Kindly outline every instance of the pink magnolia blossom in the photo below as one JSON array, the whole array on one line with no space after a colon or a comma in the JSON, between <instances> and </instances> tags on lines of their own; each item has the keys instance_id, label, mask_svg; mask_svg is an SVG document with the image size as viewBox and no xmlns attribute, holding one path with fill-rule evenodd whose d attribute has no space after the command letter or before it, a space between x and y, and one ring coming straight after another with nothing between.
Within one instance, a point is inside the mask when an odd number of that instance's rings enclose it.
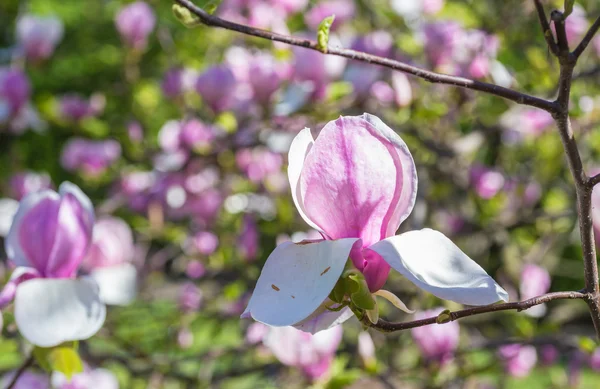
<instances>
[{"instance_id":1,"label":"pink magnolia blossom","mask_svg":"<svg viewBox=\"0 0 600 389\"><path fill-rule=\"evenodd\" d=\"M249 261L256 259L259 246L259 230L256 221L252 215L248 214L243 216L242 227L238 239L238 248L240 255L244 260Z\"/></svg>"},{"instance_id":2,"label":"pink magnolia blossom","mask_svg":"<svg viewBox=\"0 0 600 389\"><path fill-rule=\"evenodd\" d=\"M77 94L68 94L61 97L59 103L59 115L65 120L73 122L78 122L86 118L100 114L104 110L105 100L104 96L99 94L93 95L88 99L85 98Z\"/></svg>"},{"instance_id":3,"label":"pink magnolia blossom","mask_svg":"<svg viewBox=\"0 0 600 389\"><path fill-rule=\"evenodd\" d=\"M28 194L52 188L52 182L50 176L46 173L38 173L31 171L26 171L24 172L16 173L9 179L9 185L11 194L16 200L20 200Z\"/></svg>"},{"instance_id":4,"label":"pink magnolia blossom","mask_svg":"<svg viewBox=\"0 0 600 389\"><path fill-rule=\"evenodd\" d=\"M5 243L5 247L8 258L16 267L8 283L0 294L0 306L7 304L14 298L14 313L17 326L22 335L33 344L44 347L51 347L66 341L82 340L91 337L101 328L105 317L105 307L100 299L98 287L92 279L75 279L77 271L87 252L92 238L92 229L94 222L94 211L89 199L76 185L66 182L60 186L58 193L50 190L46 190L30 194L21 201Z\"/></svg>"},{"instance_id":5,"label":"pink magnolia blossom","mask_svg":"<svg viewBox=\"0 0 600 389\"><path fill-rule=\"evenodd\" d=\"M297 326L305 331L314 332L339 324L352 316L352 311L347 307L335 312L327 310L333 303L327 298L343 272L349 257L356 269L362 273L371 292L378 292L387 279L391 267L419 287L441 298L469 305L487 305L501 300L508 301L508 295L486 272L440 232L429 229L408 232L394 236L400 225L411 213L416 199L417 177L415 165L407 146L398 135L378 118L369 114L341 118L326 124L315 141L308 127L297 135L290 148L288 172L293 200L300 215L311 227L320 232L325 239L298 243L285 242L277 247L268 258L243 316L274 326Z\"/></svg>"},{"instance_id":6,"label":"pink magnolia blossom","mask_svg":"<svg viewBox=\"0 0 600 389\"><path fill-rule=\"evenodd\" d=\"M93 369L89 368L85 368L84 372L76 374L69 379L64 375L58 371L53 372L51 379L53 389L119 389L119 384L115 375L110 370L99 368Z\"/></svg>"},{"instance_id":7,"label":"pink magnolia blossom","mask_svg":"<svg viewBox=\"0 0 600 389\"><path fill-rule=\"evenodd\" d=\"M193 283L187 282L181 287L178 300L180 309L184 312L190 312L197 311L201 307L203 299L203 295L201 290Z\"/></svg>"},{"instance_id":8,"label":"pink magnolia blossom","mask_svg":"<svg viewBox=\"0 0 600 389\"><path fill-rule=\"evenodd\" d=\"M430 361L435 361L441 364L446 364L452 359L459 343L460 328L457 321L450 321L450 322L442 324L428 326L418 327L411 330L412 335L424 358ZM417 320L438 315L443 311L443 307L422 312L415 315L415 319Z\"/></svg>"},{"instance_id":9,"label":"pink magnolia blossom","mask_svg":"<svg viewBox=\"0 0 600 389\"><path fill-rule=\"evenodd\" d=\"M263 341L264 345L271 351L280 362L288 366L293 366L301 369L308 378L315 380L325 376L328 374L337 349L342 339L342 327L331 328L314 335L299 330L293 327L280 327L278 328L271 328L269 332L265 337Z\"/></svg>"},{"instance_id":10,"label":"pink magnolia blossom","mask_svg":"<svg viewBox=\"0 0 600 389\"><path fill-rule=\"evenodd\" d=\"M375 345L371 336L367 331L364 331L359 334L358 339L358 352L362 360L364 365L368 368L373 368L376 364L376 352Z\"/></svg>"},{"instance_id":11,"label":"pink magnolia blossom","mask_svg":"<svg viewBox=\"0 0 600 389\"><path fill-rule=\"evenodd\" d=\"M211 109L217 113L231 108L234 102L233 95L236 88L237 84L234 74L229 67L222 65L210 67L202 73L197 79L195 88L205 102Z\"/></svg>"},{"instance_id":12,"label":"pink magnolia blossom","mask_svg":"<svg viewBox=\"0 0 600 389\"><path fill-rule=\"evenodd\" d=\"M130 47L139 50L144 50L147 45L147 38L154 28L156 22L156 18L153 10L145 1L137 1L122 8L116 16L115 21L116 27L124 43Z\"/></svg>"},{"instance_id":13,"label":"pink magnolia blossom","mask_svg":"<svg viewBox=\"0 0 600 389\"><path fill-rule=\"evenodd\" d=\"M264 338L266 337L270 330L270 327L262 323L258 322L253 322L248 328L246 332L245 338L247 343L252 344L256 344L263 341Z\"/></svg>"},{"instance_id":14,"label":"pink magnolia blossom","mask_svg":"<svg viewBox=\"0 0 600 389\"><path fill-rule=\"evenodd\" d=\"M525 300L545 294L550 290L551 278L547 270L535 264L526 264L523 268L521 275L520 286L520 292L521 300ZM540 317L544 315L546 311L545 303L532 307L524 312L535 317Z\"/></svg>"},{"instance_id":15,"label":"pink magnolia blossom","mask_svg":"<svg viewBox=\"0 0 600 389\"><path fill-rule=\"evenodd\" d=\"M121 156L121 146L117 141L113 140L94 141L81 138L73 138L64 146L61 157L61 164L66 170L73 171L80 171L93 176L101 174Z\"/></svg>"},{"instance_id":16,"label":"pink magnolia blossom","mask_svg":"<svg viewBox=\"0 0 600 389\"><path fill-rule=\"evenodd\" d=\"M335 15L334 21L331 27L332 31L336 30L345 23L351 20L355 14L355 6L353 0L326 0L318 3L307 12L305 14L304 19L309 28L316 30L321 22L328 16Z\"/></svg>"},{"instance_id":17,"label":"pink magnolia blossom","mask_svg":"<svg viewBox=\"0 0 600 389\"><path fill-rule=\"evenodd\" d=\"M182 92L183 88L183 81L182 79L184 70L179 67L174 67L166 71L164 75L161 83L161 87L163 92L167 97L171 98L175 98L179 96Z\"/></svg>"},{"instance_id":18,"label":"pink magnolia blossom","mask_svg":"<svg viewBox=\"0 0 600 389\"><path fill-rule=\"evenodd\" d=\"M24 107L29 99L30 95L30 85L29 80L24 72L19 69L14 68L0 67L0 101L5 101L9 109L9 116L16 116Z\"/></svg>"},{"instance_id":19,"label":"pink magnolia blossom","mask_svg":"<svg viewBox=\"0 0 600 389\"><path fill-rule=\"evenodd\" d=\"M50 381L48 377L44 374L40 374L24 371L19 377L12 389L50 389ZM11 372L2 377L0 381L0 388L6 388L12 380L16 372Z\"/></svg>"},{"instance_id":20,"label":"pink magnolia blossom","mask_svg":"<svg viewBox=\"0 0 600 389\"><path fill-rule=\"evenodd\" d=\"M537 353L535 347L526 345L514 344L509 344L499 348L498 352L502 360L503 360L506 372L512 376L517 377L526 377L534 367L537 362Z\"/></svg>"},{"instance_id":21,"label":"pink magnolia blossom","mask_svg":"<svg viewBox=\"0 0 600 389\"><path fill-rule=\"evenodd\" d=\"M25 15L18 19L16 30L17 41L24 51L25 55L29 60L36 61L47 59L51 56L63 36L64 29L62 21L58 18L53 16L45 17L30 15Z\"/></svg>"},{"instance_id":22,"label":"pink magnolia blossom","mask_svg":"<svg viewBox=\"0 0 600 389\"><path fill-rule=\"evenodd\" d=\"M554 345L548 344L541 347L540 354L541 363L547 366L554 364L558 359L559 357L559 351Z\"/></svg>"},{"instance_id":23,"label":"pink magnolia blossom","mask_svg":"<svg viewBox=\"0 0 600 389\"><path fill-rule=\"evenodd\" d=\"M114 217L102 217L94 225L92 242L87 255L82 263L82 269L89 273L91 278L95 280L99 286L101 299L107 304L114 305L127 305L135 298L137 286L137 270L132 263L135 253L132 230L124 220Z\"/></svg>"},{"instance_id":24,"label":"pink magnolia blossom","mask_svg":"<svg viewBox=\"0 0 600 389\"><path fill-rule=\"evenodd\" d=\"M242 149L236 152L236 162L238 166L252 182L257 183L262 181L272 174L280 171L283 164L283 157L278 153L273 152L265 148L251 148Z\"/></svg>"},{"instance_id":25,"label":"pink magnolia blossom","mask_svg":"<svg viewBox=\"0 0 600 389\"><path fill-rule=\"evenodd\" d=\"M565 24L565 30L568 42L571 47L575 47L580 41L582 39L588 28L589 23L586 17L586 13L584 9L580 5L576 4L573 7L572 13L567 17ZM551 28L556 40L556 32L554 23L551 23Z\"/></svg>"},{"instance_id":26,"label":"pink magnolia blossom","mask_svg":"<svg viewBox=\"0 0 600 389\"><path fill-rule=\"evenodd\" d=\"M197 252L203 255L210 255L215 252L218 247L219 243L218 236L213 233L209 231L201 231L192 236L192 242Z\"/></svg>"},{"instance_id":27,"label":"pink magnolia blossom","mask_svg":"<svg viewBox=\"0 0 600 389\"><path fill-rule=\"evenodd\" d=\"M594 350L594 351L591 356L589 361L590 365L591 368L596 371L600 371L600 347L599 347Z\"/></svg>"},{"instance_id":28,"label":"pink magnolia blossom","mask_svg":"<svg viewBox=\"0 0 600 389\"><path fill-rule=\"evenodd\" d=\"M470 174L470 182L478 196L484 199L490 199L497 195L505 186L506 180L503 174L495 170L479 165L472 167Z\"/></svg>"},{"instance_id":29,"label":"pink magnolia blossom","mask_svg":"<svg viewBox=\"0 0 600 389\"><path fill-rule=\"evenodd\" d=\"M189 261L186 267L186 274L189 278L194 279L198 279L202 277L206 272L206 269L204 265L200 261L196 260Z\"/></svg>"}]
</instances>

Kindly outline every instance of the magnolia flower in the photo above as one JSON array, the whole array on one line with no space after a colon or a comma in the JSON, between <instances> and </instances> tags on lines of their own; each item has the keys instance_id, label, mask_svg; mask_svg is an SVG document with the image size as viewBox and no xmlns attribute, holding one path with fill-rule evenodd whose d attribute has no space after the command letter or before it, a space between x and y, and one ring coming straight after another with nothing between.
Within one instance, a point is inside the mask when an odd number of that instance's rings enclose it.
<instances>
[{"instance_id":1,"label":"magnolia flower","mask_svg":"<svg viewBox=\"0 0 600 389\"><path fill-rule=\"evenodd\" d=\"M0 67L0 101L5 102L8 108L9 114L8 116L16 116L19 112L26 104L29 99L31 90L29 80L26 74L20 69L4 67Z\"/></svg>"},{"instance_id":2,"label":"magnolia flower","mask_svg":"<svg viewBox=\"0 0 600 389\"><path fill-rule=\"evenodd\" d=\"M233 105L233 95L237 85L235 77L230 68L224 65L210 67L204 71L197 79L195 87L198 94L200 94L203 100L211 109L217 113L228 109Z\"/></svg>"},{"instance_id":3,"label":"magnolia flower","mask_svg":"<svg viewBox=\"0 0 600 389\"><path fill-rule=\"evenodd\" d=\"M16 200L20 200L28 194L42 190L52 188L52 182L50 176L46 173L39 173L31 171L26 171L17 173L12 176L9 181L9 185L11 194Z\"/></svg>"},{"instance_id":4,"label":"magnolia flower","mask_svg":"<svg viewBox=\"0 0 600 389\"><path fill-rule=\"evenodd\" d=\"M131 262L134 258L135 250L132 231L126 222L116 217L105 217L98 220L94 226L92 242L87 255L82 263L82 268L89 273L91 278L95 280L99 286L101 299L107 304L116 305L128 305L135 298L137 291L137 270Z\"/></svg>"},{"instance_id":5,"label":"magnolia flower","mask_svg":"<svg viewBox=\"0 0 600 389\"><path fill-rule=\"evenodd\" d=\"M243 216L241 230L237 240L238 250L241 257L246 261L251 261L255 259L258 253L259 243L259 230L256 221L252 215L248 214Z\"/></svg>"},{"instance_id":6,"label":"magnolia flower","mask_svg":"<svg viewBox=\"0 0 600 389\"><path fill-rule=\"evenodd\" d=\"M374 368L377 362L376 355L375 346L372 338L367 331L364 331L359 334L358 339L358 352L366 368Z\"/></svg>"},{"instance_id":7,"label":"magnolia flower","mask_svg":"<svg viewBox=\"0 0 600 389\"><path fill-rule=\"evenodd\" d=\"M25 371L20 374L20 375L12 389L49 389L50 385L49 378L44 374L38 374ZM16 372L11 372L2 377L0 381L0 388L6 388L12 380Z\"/></svg>"},{"instance_id":8,"label":"magnolia flower","mask_svg":"<svg viewBox=\"0 0 600 389\"><path fill-rule=\"evenodd\" d=\"M509 344L499 348L498 352L504 363L506 372L512 376L517 377L526 377L534 367L537 361L537 355L535 347L516 344Z\"/></svg>"},{"instance_id":9,"label":"magnolia flower","mask_svg":"<svg viewBox=\"0 0 600 389\"><path fill-rule=\"evenodd\" d=\"M84 372L73 375L69 380L64 374L54 371L51 378L53 388L58 389L119 389L118 381L115 375L109 370L100 368L94 369L86 368Z\"/></svg>"},{"instance_id":10,"label":"magnolia flower","mask_svg":"<svg viewBox=\"0 0 600 389\"><path fill-rule=\"evenodd\" d=\"M342 339L342 327L332 328L314 335L303 332L293 327L283 327L281 328L271 328L263 340L264 345L271 351L280 362L288 366L294 366L300 368L308 378L314 380L322 377L327 374L335 356L335 352Z\"/></svg>"},{"instance_id":11,"label":"magnolia flower","mask_svg":"<svg viewBox=\"0 0 600 389\"><path fill-rule=\"evenodd\" d=\"M92 279L76 278L77 271L88 250L92 237L92 229L94 222L94 212L90 199L76 186L65 181L60 187L58 193L50 190L29 194L21 201L5 243L6 252L10 261L17 266L10 280L0 295L0 308L14 298L14 313L17 326L22 335L33 344L44 347L51 347L67 341L83 340L93 336L101 327L105 318L105 307L100 299L98 287Z\"/></svg>"},{"instance_id":12,"label":"magnolia flower","mask_svg":"<svg viewBox=\"0 0 600 389\"><path fill-rule=\"evenodd\" d=\"M526 264L523 268L521 275L520 286L520 291L521 299L525 300L545 294L550 290L551 278L547 270L539 266L532 264ZM546 311L545 303L532 307L524 312L527 314L534 317L540 317L544 315Z\"/></svg>"},{"instance_id":13,"label":"magnolia flower","mask_svg":"<svg viewBox=\"0 0 600 389\"><path fill-rule=\"evenodd\" d=\"M411 330L412 335L424 358L430 361L435 361L443 365L450 361L453 357L454 353L458 346L459 342L460 329L457 321L452 321L442 324L427 326L417 327ZM423 319L434 315L438 315L443 311L443 307L432 310L421 312L415 316L415 320Z\"/></svg>"},{"instance_id":14,"label":"magnolia flower","mask_svg":"<svg viewBox=\"0 0 600 389\"><path fill-rule=\"evenodd\" d=\"M146 48L148 35L153 31L156 22L156 18L153 10L145 1L137 1L125 7L120 10L115 19L116 28L120 34L123 41L129 46L138 50L142 50Z\"/></svg>"},{"instance_id":15,"label":"magnolia flower","mask_svg":"<svg viewBox=\"0 0 600 389\"><path fill-rule=\"evenodd\" d=\"M376 116L365 114L354 117L342 117L325 125L316 141L307 127L297 135L290 148L288 174L294 203L302 218L313 228L320 232L324 239L297 243L286 242L276 247L267 260L243 316L274 326L295 326L309 332L315 332L343 322L352 316L352 309L361 315L366 312L371 321L377 318L376 302L370 292L388 299L402 309L408 310L397 297L386 291L380 291L392 267L417 286L441 298L469 305L485 305L508 299L508 294L477 264L440 232L429 229L394 235L400 225L410 214L415 203L417 187L417 175L413 159L403 140ZM345 270L349 257L352 265Z\"/></svg>"},{"instance_id":16,"label":"magnolia flower","mask_svg":"<svg viewBox=\"0 0 600 389\"><path fill-rule=\"evenodd\" d=\"M24 51L27 58L34 61L43 60L49 58L62 38L64 30L63 23L59 18L51 16L49 17L43 17L30 15L26 15L18 19L16 30L17 40Z\"/></svg>"},{"instance_id":17,"label":"magnolia flower","mask_svg":"<svg viewBox=\"0 0 600 389\"><path fill-rule=\"evenodd\" d=\"M73 171L81 170L85 173L93 176L101 174L121 156L121 145L115 140L107 140L97 141L80 138L73 138L64 145L61 157L61 164L66 170Z\"/></svg>"},{"instance_id":18,"label":"magnolia flower","mask_svg":"<svg viewBox=\"0 0 600 389\"><path fill-rule=\"evenodd\" d=\"M589 361L590 365L591 368L596 371L600 371L600 347L599 347L594 350L594 351L591 356Z\"/></svg>"}]
</instances>

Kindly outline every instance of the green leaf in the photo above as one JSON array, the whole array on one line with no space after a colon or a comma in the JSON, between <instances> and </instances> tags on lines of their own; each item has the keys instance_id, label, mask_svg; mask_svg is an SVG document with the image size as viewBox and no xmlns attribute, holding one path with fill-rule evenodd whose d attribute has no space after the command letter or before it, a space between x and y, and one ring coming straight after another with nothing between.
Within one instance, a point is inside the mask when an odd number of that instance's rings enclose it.
<instances>
[{"instance_id":1,"label":"green leaf","mask_svg":"<svg viewBox=\"0 0 600 389\"><path fill-rule=\"evenodd\" d=\"M446 309L439 314L436 319L437 324L442 324L447 323L451 321L450 311L447 309Z\"/></svg>"},{"instance_id":2,"label":"green leaf","mask_svg":"<svg viewBox=\"0 0 600 389\"><path fill-rule=\"evenodd\" d=\"M358 275L354 274L349 276L350 280L354 281L354 287L355 291L351 294L351 300L354 305L359 308L366 310L373 310L376 306L375 300L371 294L365 279L362 274Z\"/></svg>"},{"instance_id":3,"label":"green leaf","mask_svg":"<svg viewBox=\"0 0 600 389\"><path fill-rule=\"evenodd\" d=\"M571 14L573 10L574 2L574 0L565 0L564 5L564 9L563 18L565 18Z\"/></svg>"},{"instance_id":4,"label":"green leaf","mask_svg":"<svg viewBox=\"0 0 600 389\"><path fill-rule=\"evenodd\" d=\"M339 304L343 302L346 293L345 288L345 284L341 278L336 284L330 294L329 297L331 300Z\"/></svg>"},{"instance_id":5,"label":"green leaf","mask_svg":"<svg viewBox=\"0 0 600 389\"><path fill-rule=\"evenodd\" d=\"M77 343L73 342L69 342L58 346L47 348L39 347L35 347L33 351L33 356L41 367L48 372L57 371L63 373L69 380L74 374L83 372L83 364L77 352Z\"/></svg>"},{"instance_id":6,"label":"green leaf","mask_svg":"<svg viewBox=\"0 0 600 389\"><path fill-rule=\"evenodd\" d=\"M317 49L323 53L327 53L327 49L328 45L330 29L335 19L335 15L331 15L322 20L320 24L317 31Z\"/></svg>"},{"instance_id":7,"label":"green leaf","mask_svg":"<svg viewBox=\"0 0 600 389\"><path fill-rule=\"evenodd\" d=\"M192 28L202 24L199 17L195 15L188 9L178 4L173 4L172 11L175 17L185 26L189 28Z\"/></svg>"}]
</instances>

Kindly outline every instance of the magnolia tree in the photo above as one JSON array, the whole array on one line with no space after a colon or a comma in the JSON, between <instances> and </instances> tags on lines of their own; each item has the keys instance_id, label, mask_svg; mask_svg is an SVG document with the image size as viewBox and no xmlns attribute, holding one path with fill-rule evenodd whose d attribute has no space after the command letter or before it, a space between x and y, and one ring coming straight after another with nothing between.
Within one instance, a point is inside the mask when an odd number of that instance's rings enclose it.
<instances>
[{"instance_id":1,"label":"magnolia tree","mask_svg":"<svg viewBox=\"0 0 600 389\"><path fill-rule=\"evenodd\" d=\"M0 388L24 388L345 387L596 387L600 381L600 291L594 230L600 227L599 154L600 76L600 9L594 1L515 2L435 1L276 0L63 2L58 0L9 1L0 4L0 235L3 244L0 267Z\"/></svg>"}]
</instances>

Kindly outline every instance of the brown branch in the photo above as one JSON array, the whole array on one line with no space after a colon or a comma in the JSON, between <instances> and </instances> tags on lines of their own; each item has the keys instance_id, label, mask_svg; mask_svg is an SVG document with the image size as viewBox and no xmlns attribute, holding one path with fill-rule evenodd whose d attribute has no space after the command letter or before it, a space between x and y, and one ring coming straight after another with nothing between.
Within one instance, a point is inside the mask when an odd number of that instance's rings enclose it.
<instances>
[{"instance_id":1,"label":"brown branch","mask_svg":"<svg viewBox=\"0 0 600 389\"><path fill-rule=\"evenodd\" d=\"M17 382L21 376L27 369L28 368L33 365L34 359L33 354L27 358L15 373L10 382L6 388L7 389L13 389L17 383Z\"/></svg>"},{"instance_id":2,"label":"brown branch","mask_svg":"<svg viewBox=\"0 0 600 389\"><path fill-rule=\"evenodd\" d=\"M576 59L580 56L589 44L598 30L600 29L600 15L589 29L583 39L575 49L572 54Z\"/></svg>"},{"instance_id":3,"label":"brown branch","mask_svg":"<svg viewBox=\"0 0 600 389\"><path fill-rule=\"evenodd\" d=\"M569 114L569 106L571 86L573 77L573 71L578 58L561 47L560 26L564 27L564 19L562 24L556 23L559 48L561 52L559 56L560 72L558 86L558 96L556 102L558 106L558 110L552 114L558 129L566 156L570 172L575 182L576 199L579 229L583 255L585 288L588 295L587 302L597 336L600 340L600 289L594 235L591 212L591 200L592 188L589 177L585 173L576 141L574 135Z\"/></svg>"},{"instance_id":4,"label":"brown branch","mask_svg":"<svg viewBox=\"0 0 600 389\"><path fill-rule=\"evenodd\" d=\"M519 302L514 302L497 304L477 307L451 312L446 316L452 321L471 316L485 313L509 310L523 311L534 306L556 300L567 299L582 299L587 300L592 297L585 293L572 291L556 292L550 293ZM395 332L438 323L438 316L412 321L396 323L386 321L381 319L375 324L368 322L368 319L364 319L362 323L382 332Z\"/></svg>"},{"instance_id":5,"label":"brown branch","mask_svg":"<svg viewBox=\"0 0 600 389\"><path fill-rule=\"evenodd\" d=\"M556 111L556 103L493 84L456 76L452 76L434 72L391 59L377 56L362 52L348 49L328 47L326 54L333 55L381 66L406 73L420 78L432 83L451 85L487 93L513 101L519 104L533 106L551 112ZM321 52L316 41L284 35L225 20L209 14L189 0L173 0L197 16L202 23L208 26L221 28L238 32L243 34L280 42Z\"/></svg>"},{"instance_id":6,"label":"brown branch","mask_svg":"<svg viewBox=\"0 0 600 389\"><path fill-rule=\"evenodd\" d=\"M588 185L592 188L598 184L600 183L600 174L598 174L589 178Z\"/></svg>"},{"instance_id":7,"label":"brown branch","mask_svg":"<svg viewBox=\"0 0 600 389\"><path fill-rule=\"evenodd\" d=\"M555 27L556 37L558 49L558 55L569 54L569 48L565 25L565 18L563 13L557 10L553 10L550 15Z\"/></svg>"},{"instance_id":8,"label":"brown branch","mask_svg":"<svg viewBox=\"0 0 600 389\"><path fill-rule=\"evenodd\" d=\"M555 41L545 12L542 4L540 0L534 0L535 5L538 15L541 27L542 27L543 34L546 41L550 50L554 55L558 56L558 47Z\"/></svg>"}]
</instances>

